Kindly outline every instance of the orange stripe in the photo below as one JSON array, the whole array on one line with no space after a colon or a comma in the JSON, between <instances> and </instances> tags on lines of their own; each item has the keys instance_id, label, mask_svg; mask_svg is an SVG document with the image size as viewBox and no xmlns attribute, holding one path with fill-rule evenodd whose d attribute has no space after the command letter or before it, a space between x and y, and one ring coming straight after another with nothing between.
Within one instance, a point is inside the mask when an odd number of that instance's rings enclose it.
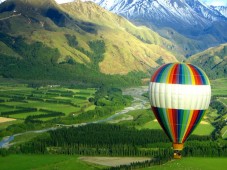
<instances>
[{"instance_id":1,"label":"orange stripe","mask_svg":"<svg viewBox=\"0 0 227 170\"><path fill-rule=\"evenodd\" d=\"M171 72L170 70L168 77L167 78L167 83L172 84L173 84L173 79L174 71L177 65L178 64L174 64L171 69L170 67Z\"/></svg>"}]
</instances>

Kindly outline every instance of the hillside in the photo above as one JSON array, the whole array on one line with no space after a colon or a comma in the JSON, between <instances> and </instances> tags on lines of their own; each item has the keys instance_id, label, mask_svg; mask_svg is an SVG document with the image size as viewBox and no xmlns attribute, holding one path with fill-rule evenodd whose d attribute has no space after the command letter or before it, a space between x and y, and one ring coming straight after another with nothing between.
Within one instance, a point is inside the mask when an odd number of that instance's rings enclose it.
<instances>
[{"instance_id":1,"label":"hillside","mask_svg":"<svg viewBox=\"0 0 227 170\"><path fill-rule=\"evenodd\" d=\"M92 1L98 4L104 8L112 12L125 17L134 23L138 25L144 25L152 29L157 32L162 36L166 38L174 43L182 50L179 52L185 56L190 56L211 47L227 42L227 36L226 32L227 20L225 13L226 13L226 7L220 7L214 8L207 5L200 0L129 0L82 0L85 1Z\"/></svg>"},{"instance_id":2,"label":"hillside","mask_svg":"<svg viewBox=\"0 0 227 170\"><path fill-rule=\"evenodd\" d=\"M174 50L175 46L169 41L161 37L156 33L144 27L137 27L125 19L107 11L90 2L83 3L78 1L68 4L59 5L53 0L44 1L38 0L10 0L0 4L0 49L1 61L0 74L4 77L30 79L36 77L36 79L62 79L66 80L77 79L81 80L87 76L87 81L96 81L95 77L108 77L109 74L116 74L125 75L134 71L139 71L146 72L164 62L178 61L174 55L165 49Z\"/></svg>"},{"instance_id":3,"label":"hillside","mask_svg":"<svg viewBox=\"0 0 227 170\"><path fill-rule=\"evenodd\" d=\"M209 49L197 54L190 57L188 61L194 64L199 66L204 69L204 70L208 75L211 79L214 79L227 76L227 44L223 44L221 45L216 47L210 48Z\"/></svg>"}]
</instances>

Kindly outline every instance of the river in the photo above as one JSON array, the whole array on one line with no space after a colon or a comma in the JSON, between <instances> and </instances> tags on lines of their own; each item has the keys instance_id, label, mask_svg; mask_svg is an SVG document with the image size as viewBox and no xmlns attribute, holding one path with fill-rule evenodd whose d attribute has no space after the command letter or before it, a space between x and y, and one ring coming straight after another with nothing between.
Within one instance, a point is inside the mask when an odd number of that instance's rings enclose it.
<instances>
[{"instance_id":1,"label":"river","mask_svg":"<svg viewBox=\"0 0 227 170\"><path fill-rule=\"evenodd\" d=\"M61 124L57 127L46 128L46 129L41 130L29 131L21 133L15 134L11 136L4 137L2 141L0 141L0 148L6 148L10 146L11 145L10 142L12 142L16 136L25 135L23 134L32 133L43 133L51 130L55 130L62 127L69 127L73 126L76 127L80 126L84 126L88 124L95 123L101 123L108 122L116 118L121 115L128 113L130 111L141 109L145 109L150 107L149 104L149 102L147 98L141 95L147 92L148 88L147 86L142 86L140 87L139 87L123 89L123 94L126 95L131 95L133 98L134 99L131 105L132 106L127 107L122 110L117 112L109 117L101 120L90 122L77 124L67 125Z\"/></svg>"}]
</instances>

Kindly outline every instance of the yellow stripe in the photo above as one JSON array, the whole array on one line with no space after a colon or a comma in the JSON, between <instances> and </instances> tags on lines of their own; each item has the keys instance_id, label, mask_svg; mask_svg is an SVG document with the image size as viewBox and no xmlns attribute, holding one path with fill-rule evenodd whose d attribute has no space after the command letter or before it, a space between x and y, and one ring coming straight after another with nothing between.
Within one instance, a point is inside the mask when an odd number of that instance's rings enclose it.
<instances>
[{"instance_id":1,"label":"yellow stripe","mask_svg":"<svg viewBox=\"0 0 227 170\"><path fill-rule=\"evenodd\" d=\"M196 78L192 75L194 75L190 67L186 64L187 67L190 73L191 80L191 84L194 85L196 84L195 79Z\"/></svg>"},{"instance_id":2,"label":"yellow stripe","mask_svg":"<svg viewBox=\"0 0 227 170\"><path fill-rule=\"evenodd\" d=\"M193 114L193 112L195 111L191 110L190 111L189 117L187 122L188 122L185 129L184 135L182 136L182 140L183 140L187 131L191 121ZM182 141L181 140L181 142L182 142Z\"/></svg>"}]
</instances>

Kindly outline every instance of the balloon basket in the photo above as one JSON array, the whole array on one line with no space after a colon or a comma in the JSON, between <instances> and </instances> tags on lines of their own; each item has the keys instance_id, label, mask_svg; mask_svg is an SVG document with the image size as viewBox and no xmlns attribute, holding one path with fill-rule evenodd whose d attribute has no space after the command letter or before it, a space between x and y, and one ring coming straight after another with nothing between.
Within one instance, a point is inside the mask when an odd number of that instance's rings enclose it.
<instances>
[{"instance_id":1,"label":"balloon basket","mask_svg":"<svg viewBox=\"0 0 227 170\"><path fill-rule=\"evenodd\" d=\"M181 156L181 152L183 149L183 143L173 143L174 154L173 157L175 159L181 159L182 155Z\"/></svg>"},{"instance_id":2,"label":"balloon basket","mask_svg":"<svg viewBox=\"0 0 227 170\"><path fill-rule=\"evenodd\" d=\"M182 155L181 157L181 152L177 150L174 150L174 153L173 158L176 159L181 159Z\"/></svg>"}]
</instances>

